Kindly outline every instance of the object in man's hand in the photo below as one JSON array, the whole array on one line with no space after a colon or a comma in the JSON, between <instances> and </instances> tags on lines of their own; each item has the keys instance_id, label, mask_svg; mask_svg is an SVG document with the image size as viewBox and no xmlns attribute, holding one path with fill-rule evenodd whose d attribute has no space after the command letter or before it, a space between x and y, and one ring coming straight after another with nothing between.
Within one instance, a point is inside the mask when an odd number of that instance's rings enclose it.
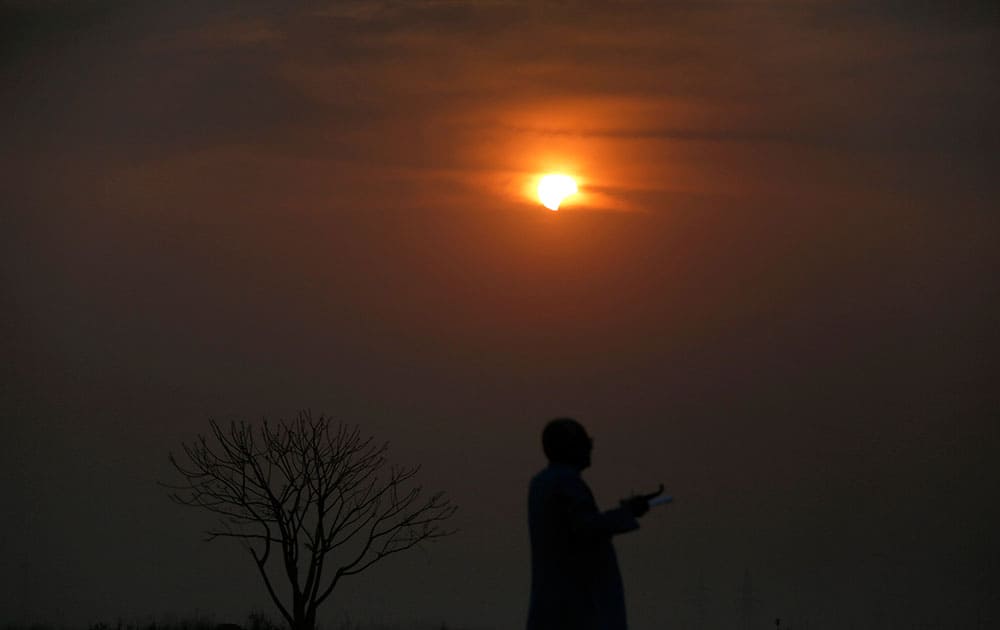
<instances>
[{"instance_id":1,"label":"object in man's hand","mask_svg":"<svg viewBox=\"0 0 1000 630\"><path fill-rule=\"evenodd\" d=\"M647 513L653 503L650 502L663 493L664 487L661 482L657 491L647 494L636 495L622 501L621 504L628 509L636 517L640 517ZM662 503L662 501L658 501L656 504Z\"/></svg>"},{"instance_id":2,"label":"object in man's hand","mask_svg":"<svg viewBox=\"0 0 1000 630\"><path fill-rule=\"evenodd\" d=\"M650 507L654 507L660 505L671 503L673 500L673 496L668 495L655 498L649 501L648 504Z\"/></svg>"}]
</instances>

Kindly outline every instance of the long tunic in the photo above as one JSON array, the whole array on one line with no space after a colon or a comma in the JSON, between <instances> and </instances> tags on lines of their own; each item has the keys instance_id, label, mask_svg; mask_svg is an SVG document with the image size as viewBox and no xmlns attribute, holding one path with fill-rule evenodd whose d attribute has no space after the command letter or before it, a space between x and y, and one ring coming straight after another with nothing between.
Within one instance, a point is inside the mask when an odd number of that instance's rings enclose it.
<instances>
[{"instance_id":1,"label":"long tunic","mask_svg":"<svg viewBox=\"0 0 1000 630\"><path fill-rule=\"evenodd\" d=\"M614 548L611 541L613 535L634 530L639 527L637 520L627 509L619 508L602 513L598 510L593 495L576 468L553 463L536 475L530 483L528 503L532 567L532 581L527 630L626 630L627 626L623 586Z\"/></svg>"}]
</instances>

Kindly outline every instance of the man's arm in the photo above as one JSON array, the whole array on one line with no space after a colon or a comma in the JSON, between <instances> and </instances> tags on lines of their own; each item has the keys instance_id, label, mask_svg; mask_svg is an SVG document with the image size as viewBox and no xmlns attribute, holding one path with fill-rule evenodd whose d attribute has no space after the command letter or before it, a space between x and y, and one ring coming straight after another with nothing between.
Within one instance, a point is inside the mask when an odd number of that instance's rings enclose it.
<instances>
[{"instance_id":1,"label":"man's arm","mask_svg":"<svg viewBox=\"0 0 1000 630\"><path fill-rule=\"evenodd\" d=\"M601 513L598 509L591 492L581 478L566 478L561 485L561 498L565 503L572 536L581 541L590 541L639 529L639 524L631 510L624 506Z\"/></svg>"}]
</instances>

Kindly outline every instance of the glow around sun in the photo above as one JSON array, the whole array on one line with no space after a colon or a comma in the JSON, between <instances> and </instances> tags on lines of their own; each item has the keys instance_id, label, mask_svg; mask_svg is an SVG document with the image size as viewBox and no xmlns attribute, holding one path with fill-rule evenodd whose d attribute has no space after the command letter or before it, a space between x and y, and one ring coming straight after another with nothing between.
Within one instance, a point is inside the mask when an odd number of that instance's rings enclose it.
<instances>
[{"instance_id":1,"label":"glow around sun","mask_svg":"<svg viewBox=\"0 0 1000 630\"><path fill-rule=\"evenodd\" d=\"M568 175L558 174L548 174L541 178L538 185L538 197L542 204L547 208L553 211L557 211L560 205L565 198L578 192L578 188L574 179Z\"/></svg>"}]
</instances>

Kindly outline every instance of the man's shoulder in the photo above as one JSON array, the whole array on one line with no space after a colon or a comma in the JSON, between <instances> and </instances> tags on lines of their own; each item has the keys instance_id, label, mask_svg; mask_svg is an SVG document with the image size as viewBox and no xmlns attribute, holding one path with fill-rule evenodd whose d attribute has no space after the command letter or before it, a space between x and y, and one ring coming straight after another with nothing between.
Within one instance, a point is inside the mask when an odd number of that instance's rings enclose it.
<instances>
[{"instance_id":1,"label":"man's shoulder","mask_svg":"<svg viewBox=\"0 0 1000 630\"><path fill-rule=\"evenodd\" d=\"M549 465L534 475L531 481L531 486L550 485L578 484L583 483L578 470L571 467L558 465Z\"/></svg>"}]
</instances>

